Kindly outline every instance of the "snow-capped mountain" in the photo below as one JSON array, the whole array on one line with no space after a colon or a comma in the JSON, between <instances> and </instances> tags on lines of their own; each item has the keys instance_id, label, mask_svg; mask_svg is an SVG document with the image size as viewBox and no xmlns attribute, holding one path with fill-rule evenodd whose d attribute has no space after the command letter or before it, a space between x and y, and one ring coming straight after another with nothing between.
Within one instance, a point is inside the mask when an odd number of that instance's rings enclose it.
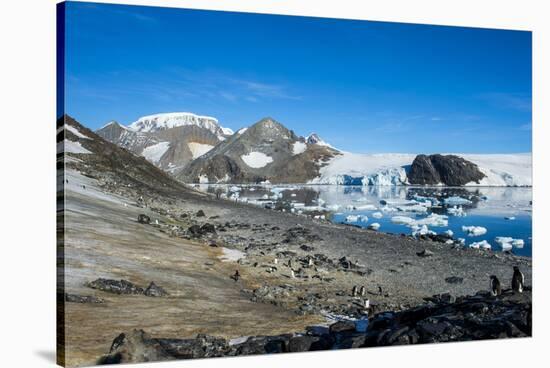
<instances>
[{"instance_id":1,"label":"snow-capped mountain","mask_svg":"<svg viewBox=\"0 0 550 368\"><path fill-rule=\"evenodd\" d=\"M233 134L231 129L222 127L215 118L188 113L163 113L142 117L128 126L123 126L115 121L111 121L96 132L100 136L138 155L142 156L159 167L169 172L173 172L182 168L194 159L209 151L217 144Z\"/></svg>"},{"instance_id":2,"label":"snow-capped mountain","mask_svg":"<svg viewBox=\"0 0 550 368\"><path fill-rule=\"evenodd\" d=\"M303 183L316 177L322 164L338 154L338 151L323 145L307 143L305 138L298 136L278 122L271 118L265 118L250 127L241 129L227 140L219 144L212 150L195 160L175 176L181 180L187 182L229 183L262 182L266 181L281 183Z\"/></svg>"},{"instance_id":3,"label":"snow-capped mountain","mask_svg":"<svg viewBox=\"0 0 550 368\"><path fill-rule=\"evenodd\" d=\"M152 115L142 117L128 126L129 129L138 132L144 132L153 133L162 130L183 126L195 126L209 130L216 135L222 140L228 135L232 135L233 131L228 128L221 127L217 119L212 117L204 116L200 116L192 113L184 112L176 112L172 113L163 113Z\"/></svg>"},{"instance_id":4,"label":"snow-capped mountain","mask_svg":"<svg viewBox=\"0 0 550 368\"><path fill-rule=\"evenodd\" d=\"M319 137L316 133L312 133L305 138L307 144L315 144L319 145L332 147L332 146Z\"/></svg>"}]
</instances>

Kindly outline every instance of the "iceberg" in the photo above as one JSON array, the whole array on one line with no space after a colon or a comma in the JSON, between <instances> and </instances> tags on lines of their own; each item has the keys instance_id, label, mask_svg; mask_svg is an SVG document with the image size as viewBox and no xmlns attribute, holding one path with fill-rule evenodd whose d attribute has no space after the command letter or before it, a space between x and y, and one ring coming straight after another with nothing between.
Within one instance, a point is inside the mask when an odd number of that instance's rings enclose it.
<instances>
[{"instance_id":1,"label":"iceberg","mask_svg":"<svg viewBox=\"0 0 550 368\"><path fill-rule=\"evenodd\" d=\"M483 227L479 226L462 226L462 231L468 233L469 236L478 236L483 235L487 233L487 229Z\"/></svg>"}]
</instances>

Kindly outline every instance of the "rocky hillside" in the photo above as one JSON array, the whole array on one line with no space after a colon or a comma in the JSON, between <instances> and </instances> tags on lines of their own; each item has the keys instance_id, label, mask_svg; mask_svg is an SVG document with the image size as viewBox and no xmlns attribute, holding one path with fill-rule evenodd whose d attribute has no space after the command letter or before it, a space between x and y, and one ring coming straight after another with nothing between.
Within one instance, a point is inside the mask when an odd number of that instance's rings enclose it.
<instances>
[{"instance_id":1,"label":"rocky hillside","mask_svg":"<svg viewBox=\"0 0 550 368\"><path fill-rule=\"evenodd\" d=\"M106 185L115 185L120 188L127 187L136 188L144 194L161 193L179 193L190 190L172 178L166 173L153 165L144 158L137 156L129 151L109 142L85 127L68 115L64 115L57 123L58 128L57 135L57 154L62 157L67 168L75 168L86 176L92 177Z\"/></svg>"},{"instance_id":2,"label":"rocky hillside","mask_svg":"<svg viewBox=\"0 0 550 368\"><path fill-rule=\"evenodd\" d=\"M265 118L248 128L242 129L228 139L222 142L209 152L195 160L185 168L176 174L177 178L185 182L234 183L257 183L267 181L274 183L304 183L318 176L320 168L330 159L340 153L318 138L306 140L271 118Z\"/></svg>"},{"instance_id":3,"label":"rocky hillside","mask_svg":"<svg viewBox=\"0 0 550 368\"><path fill-rule=\"evenodd\" d=\"M96 132L99 136L136 154L144 157L149 161L166 171L172 173L182 168L194 159L205 153L234 133L229 129L221 127L216 119L187 113L168 113L143 117L126 127L114 121L107 124Z\"/></svg>"},{"instance_id":4,"label":"rocky hillside","mask_svg":"<svg viewBox=\"0 0 550 368\"><path fill-rule=\"evenodd\" d=\"M409 183L413 185L436 185L443 184L449 186L462 186L471 183L478 183L487 176L481 172L477 165L461 157L453 155L445 155L436 154L432 155L418 155L414 160L407 175Z\"/></svg>"}]
</instances>

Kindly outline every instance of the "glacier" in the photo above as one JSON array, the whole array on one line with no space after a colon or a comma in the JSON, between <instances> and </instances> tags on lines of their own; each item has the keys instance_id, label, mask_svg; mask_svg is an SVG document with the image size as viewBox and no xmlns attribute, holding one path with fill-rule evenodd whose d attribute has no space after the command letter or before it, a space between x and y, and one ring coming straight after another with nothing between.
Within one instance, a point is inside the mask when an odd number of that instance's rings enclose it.
<instances>
[{"instance_id":1,"label":"glacier","mask_svg":"<svg viewBox=\"0 0 550 368\"><path fill-rule=\"evenodd\" d=\"M392 153L372 154L361 154L341 151L340 154L331 159L328 163L319 163L320 168L318 177L311 180L308 184L354 185L363 186L385 186L408 185L407 171L417 155L413 154ZM487 176L478 183L469 183L465 186L532 186L532 157L531 153L505 154L470 154L452 153L474 163ZM446 155L450 153L442 153Z\"/></svg>"}]
</instances>

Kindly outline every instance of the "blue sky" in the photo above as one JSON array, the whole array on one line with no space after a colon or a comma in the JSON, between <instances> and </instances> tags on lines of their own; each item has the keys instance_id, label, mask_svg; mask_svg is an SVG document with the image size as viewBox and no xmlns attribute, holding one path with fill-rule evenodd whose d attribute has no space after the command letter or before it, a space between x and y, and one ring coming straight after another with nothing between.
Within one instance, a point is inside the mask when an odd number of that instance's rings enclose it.
<instances>
[{"instance_id":1,"label":"blue sky","mask_svg":"<svg viewBox=\"0 0 550 368\"><path fill-rule=\"evenodd\" d=\"M234 129L250 125L266 116L271 116L302 136L314 131L339 149L357 152L408 152L415 153L454 152L531 152L531 95L532 85L531 32L526 32L282 16L69 2L66 8L66 112L90 128L96 129L112 119L127 125L141 116L162 112L185 111L217 117L222 125Z\"/></svg>"}]
</instances>

